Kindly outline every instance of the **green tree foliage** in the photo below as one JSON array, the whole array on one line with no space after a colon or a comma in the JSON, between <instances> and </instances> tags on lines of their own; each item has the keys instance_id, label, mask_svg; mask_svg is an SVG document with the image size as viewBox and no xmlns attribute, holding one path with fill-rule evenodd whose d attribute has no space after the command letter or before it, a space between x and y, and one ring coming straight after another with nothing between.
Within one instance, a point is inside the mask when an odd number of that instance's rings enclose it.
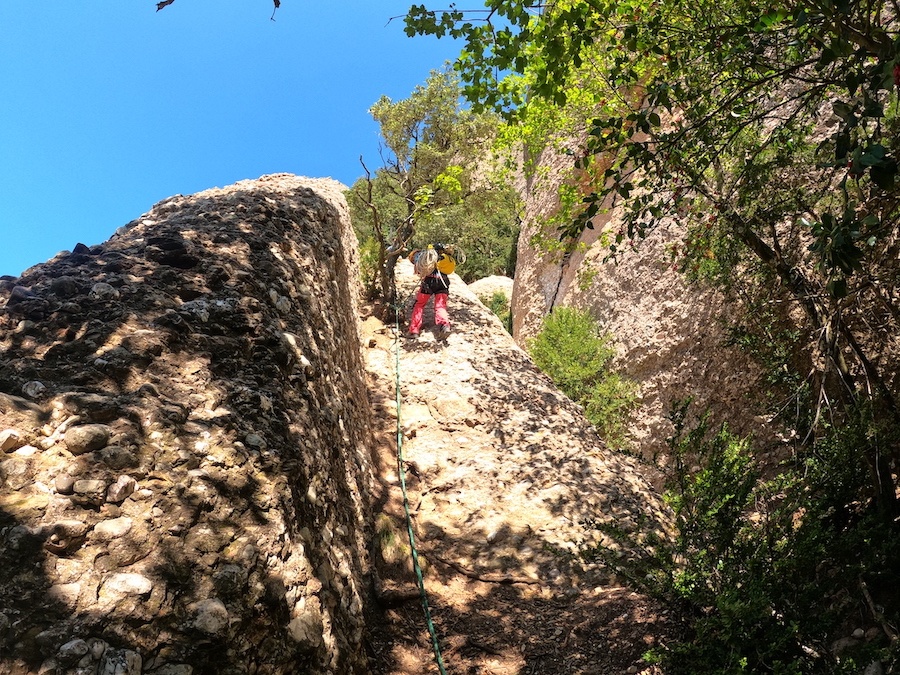
<instances>
[{"instance_id":1,"label":"green tree foliage","mask_svg":"<svg viewBox=\"0 0 900 675\"><path fill-rule=\"evenodd\" d=\"M516 246L519 230L520 198L512 187L498 180L482 184L461 197L459 201L435 212L429 213L419 222L416 233L409 244L414 247L421 247L434 242L446 242L458 244L466 253L466 262L456 270L467 283L492 275L514 276Z\"/></svg>"},{"instance_id":2,"label":"green tree foliage","mask_svg":"<svg viewBox=\"0 0 900 675\"><path fill-rule=\"evenodd\" d=\"M503 292L496 291L490 296L479 296L479 300L500 319L507 333L512 334L512 317L509 299Z\"/></svg>"},{"instance_id":3,"label":"green tree foliage","mask_svg":"<svg viewBox=\"0 0 900 675\"><path fill-rule=\"evenodd\" d=\"M503 173L492 168L492 147L500 123L492 114L476 114L460 106L459 78L450 71L436 71L406 99L395 102L384 96L369 110L379 125L383 141L382 166L357 181L348 195L354 224L361 243L373 238L377 245L368 248L373 252L363 273L369 273L369 289L387 300L392 297L393 270L397 260L408 248L438 241L457 244L467 253L467 262L459 271L468 280L491 274L510 274L513 251L518 230L518 197Z\"/></svg>"},{"instance_id":4,"label":"green tree foliage","mask_svg":"<svg viewBox=\"0 0 900 675\"><path fill-rule=\"evenodd\" d=\"M900 552L900 538L894 529L853 500L867 480L867 469L857 450L858 445L872 443L870 413L857 409L850 423L839 429L829 428L791 469L772 479L763 480L748 439L737 437L724 426L711 430L706 415L689 426L686 401L671 412L675 431L670 441L670 469L665 496L675 513L676 537L667 541L653 538L639 542L623 531L605 527L608 536L644 554L623 560L613 548L596 548L586 555L612 563L637 586L670 602L686 621L681 639L654 653L668 674L794 673L859 673L876 659L888 665L900 657L891 626L900 618L895 604L886 617L875 606L893 600L893 561ZM857 602L868 604L887 631L877 639L859 643L838 661L831 655L830 642L841 633L845 612Z\"/></svg>"},{"instance_id":5,"label":"green tree foliage","mask_svg":"<svg viewBox=\"0 0 900 675\"><path fill-rule=\"evenodd\" d=\"M625 418L636 401L634 386L611 369L611 362L615 355L615 349L610 345L611 337L600 333L598 324L589 313L569 307L558 307L544 319L540 332L528 344L528 350L535 363L569 398L583 406L586 418L596 425L609 444L618 445L623 442Z\"/></svg>"},{"instance_id":6,"label":"green tree foliage","mask_svg":"<svg viewBox=\"0 0 900 675\"><path fill-rule=\"evenodd\" d=\"M820 408L812 417L819 421L824 407L839 417L868 399L895 425L900 423L895 394L876 358L888 335L900 331L900 312L895 301L900 282L896 255L898 218L896 85L900 84L900 59L897 11L889 2L793 0L773 8L748 0L722 2L566 0L552 3L488 0L481 14L410 7L407 32L454 36L467 42L457 65L467 95L520 124L534 118L534 106L565 108L574 98L593 112L582 118L583 143L573 148L573 182L582 196L561 228L562 237L577 237L605 209L621 204L625 224L610 235L613 254L666 218L679 218L691 233L681 252L689 269L715 258L720 276L755 274L766 280L770 301L788 299L804 314L805 352L814 364L809 383ZM900 463L900 447L882 456L869 456L875 498L888 520L898 513L893 475ZM865 323L872 312L883 318L876 333Z\"/></svg>"}]
</instances>

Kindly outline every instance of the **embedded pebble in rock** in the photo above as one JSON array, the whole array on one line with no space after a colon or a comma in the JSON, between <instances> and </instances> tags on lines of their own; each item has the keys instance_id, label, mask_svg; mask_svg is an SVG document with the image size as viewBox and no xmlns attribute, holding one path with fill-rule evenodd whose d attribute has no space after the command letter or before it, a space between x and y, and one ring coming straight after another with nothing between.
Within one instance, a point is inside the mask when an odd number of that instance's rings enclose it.
<instances>
[{"instance_id":1,"label":"embedded pebble in rock","mask_svg":"<svg viewBox=\"0 0 900 675\"><path fill-rule=\"evenodd\" d=\"M35 473L33 463L18 457L9 457L11 458L0 461L0 478L2 478L8 488L15 490L19 490L32 483L33 479Z\"/></svg>"},{"instance_id":2,"label":"embedded pebble in rock","mask_svg":"<svg viewBox=\"0 0 900 675\"><path fill-rule=\"evenodd\" d=\"M77 582L65 584L55 584L48 589L48 597L57 602L67 605L72 605L77 603L79 597L83 586Z\"/></svg>"},{"instance_id":3,"label":"embedded pebble in rock","mask_svg":"<svg viewBox=\"0 0 900 675\"><path fill-rule=\"evenodd\" d=\"M90 292L89 297L93 300L104 302L116 300L120 297L119 291L109 284L104 282L100 282L93 285Z\"/></svg>"},{"instance_id":4,"label":"embedded pebble in rock","mask_svg":"<svg viewBox=\"0 0 900 675\"><path fill-rule=\"evenodd\" d=\"M100 675L140 675L142 671L143 660L139 654L130 650L107 648L103 653L97 673Z\"/></svg>"},{"instance_id":5,"label":"embedded pebble in rock","mask_svg":"<svg viewBox=\"0 0 900 675\"><path fill-rule=\"evenodd\" d=\"M61 276L50 281L50 290L59 297L66 298L70 298L74 296L78 293L78 285L74 278L67 276Z\"/></svg>"},{"instance_id":6,"label":"embedded pebble in rock","mask_svg":"<svg viewBox=\"0 0 900 675\"><path fill-rule=\"evenodd\" d=\"M119 503L123 501L133 494L137 484L135 479L126 475L122 475L117 478L115 482L107 488L106 501L112 503Z\"/></svg>"},{"instance_id":7,"label":"embedded pebble in rock","mask_svg":"<svg viewBox=\"0 0 900 675\"><path fill-rule=\"evenodd\" d=\"M247 577L246 573L241 566L233 564L225 564L213 576L213 580L216 588L220 594L226 597L236 595L242 591L247 581Z\"/></svg>"},{"instance_id":8,"label":"embedded pebble in rock","mask_svg":"<svg viewBox=\"0 0 900 675\"><path fill-rule=\"evenodd\" d=\"M0 607L0 671L129 675L189 675L200 672L308 673L312 675L359 675L370 673L363 625L367 603L372 487L371 424L358 329L358 254L341 183L277 175L162 201L97 246L78 245L0 285ZM301 496L315 481L318 503L312 508ZM343 571L318 577L317 569Z\"/></svg>"},{"instance_id":9,"label":"embedded pebble in rock","mask_svg":"<svg viewBox=\"0 0 900 675\"><path fill-rule=\"evenodd\" d=\"M67 449L74 455L79 455L103 448L109 440L110 434L110 429L108 426L99 424L89 424L69 428L65 433L64 439Z\"/></svg>"},{"instance_id":10,"label":"embedded pebble in rock","mask_svg":"<svg viewBox=\"0 0 900 675\"><path fill-rule=\"evenodd\" d=\"M122 537L128 534L131 530L133 526L133 520L128 517L121 517L99 522L93 529L93 536L102 541L108 541Z\"/></svg>"},{"instance_id":11,"label":"embedded pebble in rock","mask_svg":"<svg viewBox=\"0 0 900 675\"><path fill-rule=\"evenodd\" d=\"M74 639L61 646L58 651L56 656L59 662L63 664L71 663L89 654L90 648L87 642L81 639Z\"/></svg>"},{"instance_id":12,"label":"embedded pebble in rock","mask_svg":"<svg viewBox=\"0 0 900 675\"><path fill-rule=\"evenodd\" d=\"M229 614L223 602L216 598L202 600L187 607L192 616L192 626L206 635L212 637L221 635L228 626Z\"/></svg>"},{"instance_id":13,"label":"embedded pebble in rock","mask_svg":"<svg viewBox=\"0 0 900 675\"><path fill-rule=\"evenodd\" d=\"M89 528L88 524L81 520L70 519L57 521L51 526L52 532L51 537L58 537L64 539L70 539L83 537L87 532Z\"/></svg>"},{"instance_id":14,"label":"embedded pebble in rock","mask_svg":"<svg viewBox=\"0 0 900 675\"><path fill-rule=\"evenodd\" d=\"M322 633L322 616L317 606L312 606L303 610L300 616L293 618L288 626L289 634L293 640L309 649L314 649L320 645Z\"/></svg>"},{"instance_id":15,"label":"embedded pebble in rock","mask_svg":"<svg viewBox=\"0 0 900 675\"><path fill-rule=\"evenodd\" d=\"M105 496L107 485L106 481L95 479L82 479L74 481L72 499L83 504L99 505L105 500Z\"/></svg>"},{"instance_id":16,"label":"embedded pebble in rock","mask_svg":"<svg viewBox=\"0 0 900 675\"><path fill-rule=\"evenodd\" d=\"M44 395L47 389L43 383L38 381L31 381L22 385L22 392L28 397L32 399L37 399Z\"/></svg>"},{"instance_id":17,"label":"embedded pebble in rock","mask_svg":"<svg viewBox=\"0 0 900 675\"><path fill-rule=\"evenodd\" d=\"M88 641L90 648L90 654L93 660L98 660L102 658L107 648L107 644L102 640L96 638L92 638Z\"/></svg>"},{"instance_id":18,"label":"embedded pebble in rock","mask_svg":"<svg viewBox=\"0 0 900 675\"><path fill-rule=\"evenodd\" d=\"M66 495L71 495L74 491L75 478L66 473L58 473L53 482L56 490L59 494Z\"/></svg>"},{"instance_id":19,"label":"embedded pebble in rock","mask_svg":"<svg viewBox=\"0 0 900 675\"><path fill-rule=\"evenodd\" d=\"M31 457L39 452L38 448L29 445L25 445L13 451L15 455L21 457Z\"/></svg>"},{"instance_id":20,"label":"embedded pebble in rock","mask_svg":"<svg viewBox=\"0 0 900 675\"><path fill-rule=\"evenodd\" d=\"M137 456L131 451L126 448L115 445L110 445L96 451L95 454L97 459L113 469L123 469L136 467L139 463Z\"/></svg>"},{"instance_id":21,"label":"embedded pebble in rock","mask_svg":"<svg viewBox=\"0 0 900 675\"><path fill-rule=\"evenodd\" d=\"M7 305L14 305L29 300L37 298L37 294L25 287L16 285L12 289L7 299Z\"/></svg>"},{"instance_id":22,"label":"embedded pebble in rock","mask_svg":"<svg viewBox=\"0 0 900 675\"><path fill-rule=\"evenodd\" d=\"M25 444L25 442L21 434L16 429L6 429L0 433L0 451L9 452L15 450Z\"/></svg>"},{"instance_id":23,"label":"embedded pebble in rock","mask_svg":"<svg viewBox=\"0 0 900 675\"><path fill-rule=\"evenodd\" d=\"M118 573L110 576L102 585L100 589L100 595L101 603L104 599L113 600L132 595L143 596L148 595L151 591L153 587L153 582L145 576L134 573Z\"/></svg>"},{"instance_id":24,"label":"embedded pebble in rock","mask_svg":"<svg viewBox=\"0 0 900 675\"><path fill-rule=\"evenodd\" d=\"M185 538L185 546L188 550L192 550L201 553L215 553L221 550L226 546L228 542L223 532L218 531L208 527L195 527L189 532Z\"/></svg>"}]
</instances>

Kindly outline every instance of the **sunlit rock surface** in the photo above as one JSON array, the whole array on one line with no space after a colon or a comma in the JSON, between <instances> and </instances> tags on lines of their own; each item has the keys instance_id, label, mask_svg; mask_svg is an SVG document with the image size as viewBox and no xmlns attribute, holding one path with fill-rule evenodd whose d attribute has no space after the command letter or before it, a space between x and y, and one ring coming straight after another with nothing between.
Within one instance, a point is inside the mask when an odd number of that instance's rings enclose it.
<instances>
[{"instance_id":1,"label":"sunlit rock surface","mask_svg":"<svg viewBox=\"0 0 900 675\"><path fill-rule=\"evenodd\" d=\"M339 183L277 174L193 195L168 198L97 247L80 245L0 285L0 672L205 673L367 673L363 648L369 467L369 419L357 328L355 245Z\"/></svg>"}]
</instances>

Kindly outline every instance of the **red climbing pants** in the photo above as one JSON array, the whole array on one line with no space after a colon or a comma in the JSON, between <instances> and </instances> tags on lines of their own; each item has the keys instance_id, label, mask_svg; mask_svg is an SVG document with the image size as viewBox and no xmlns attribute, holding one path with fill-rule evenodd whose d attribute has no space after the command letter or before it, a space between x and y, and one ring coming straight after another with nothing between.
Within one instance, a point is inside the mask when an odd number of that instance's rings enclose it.
<instances>
[{"instance_id":1,"label":"red climbing pants","mask_svg":"<svg viewBox=\"0 0 900 675\"><path fill-rule=\"evenodd\" d=\"M431 297L434 297L435 324L440 325L450 325L449 315L447 310L448 294L444 293L430 294L424 293L420 290L417 295L415 304L411 314L409 326L409 332L416 334L420 332L422 326L424 310L426 305Z\"/></svg>"}]
</instances>

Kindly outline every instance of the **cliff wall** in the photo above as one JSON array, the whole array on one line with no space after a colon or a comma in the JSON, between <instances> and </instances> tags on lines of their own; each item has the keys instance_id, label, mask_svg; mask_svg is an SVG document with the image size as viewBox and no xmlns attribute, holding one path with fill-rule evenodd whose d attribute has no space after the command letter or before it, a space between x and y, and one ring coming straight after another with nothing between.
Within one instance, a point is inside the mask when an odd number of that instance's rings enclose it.
<instances>
[{"instance_id":1,"label":"cliff wall","mask_svg":"<svg viewBox=\"0 0 900 675\"><path fill-rule=\"evenodd\" d=\"M0 672L85 673L367 673L363 648L370 470L370 425L357 325L355 244L340 183L277 175L162 201L100 246L76 246L0 285Z\"/></svg>"},{"instance_id":2,"label":"cliff wall","mask_svg":"<svg viewBox=\"0 0 900 675\"><path fill-rule=\"evenodd\" d=\"M615 339L619 354L614 367L638 385L640 404L629 422L629 438L634 448L647 457L666 450L666 439L673 432L667 416L674 402L692 396L695 411L710 410L714 422L728 421L731 429L741 434L753 433L767 446L777 445L773 430L768 427L760 400L764 389L758 369L745 354L726 344L726 325L740 318L735 307L716 289L690 282L673 267L667 247L680 242L685 232L676 217L624 250L615 261L607 259L610 251L599 239L603 232L615 233L621 226L619 209L613 208L595 218L593 230L586 230L569 253L548 251L540 246L539 239L556 240L558 235L544 224L559 209L558 185L572 179L572 156L546 150L540 159L539 178L524 186L525 215L517 253L518 259L513 297L514 335L520 346L539 331L543 318L555 307L565 305L588 310Z\"/></svg>"}]
</instances>

